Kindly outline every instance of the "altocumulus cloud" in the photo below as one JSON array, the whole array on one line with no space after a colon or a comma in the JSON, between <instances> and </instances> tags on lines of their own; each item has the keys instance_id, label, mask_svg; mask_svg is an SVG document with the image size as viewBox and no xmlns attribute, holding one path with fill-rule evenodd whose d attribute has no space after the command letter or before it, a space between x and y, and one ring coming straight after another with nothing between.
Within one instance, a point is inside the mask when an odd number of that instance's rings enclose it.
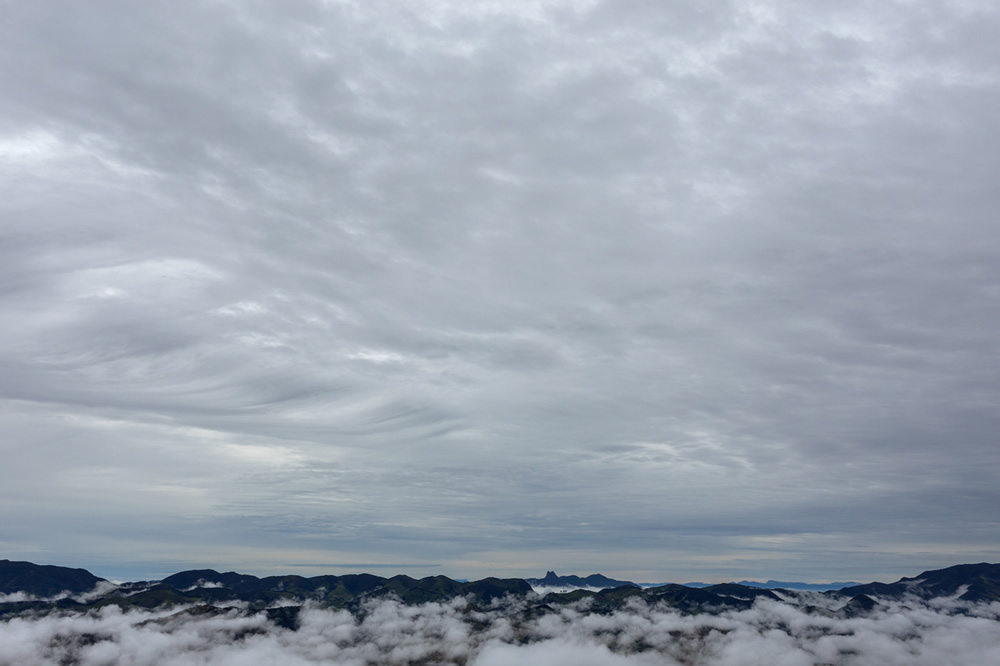
<instances>
[{"instance_id":1,"label":"altocumulus cloud","mask_svg":"<svg viewBox=\"0 0 1000 666\"><path fill-rule=\"evenodd\" d=\"M716 578L875 579L962 561L997 560L998 384L1000 237L996 228L1000 83L996 2L661 2L657 0L336 2L42 1L6 5L0 29L0 424L0 519L4 552L22 559L88 566L107 577L154 577L182 566L220 565L263 574L323 562L434 562L454 576L533 575L552 567L651 581Z\"/></svg>"},{"instance_id":2,"label":"altocumulus cloud","mask_svg":"<svg viewBox=\"0 0 1000 666\"><path fill-rule=\"evenodd\" d=\"M71 663L89 666L184 664L329 664L333 665L441 663L477 666L553 665L670 666L725 666L743 664L773 664L785 666L906 664L916 666L995 663L1000 657L1000 604L981 605L943 601L932 607L914 602L888 603L868 617L845 619L808 613L795 606L771 601L759 602L749 610L718 615L685 616L636 603L612 614L589 614L585 607L567 607L535 620L526 620L521 603L500 603L486 609L469 609L463 599L408 607L390 599L367 604L358 617L345 611L303 610L297 632L270 625L263 614L244 618L236 610L206 618L195 613L128 612L109 607L93 615L11 620L0 626L0 663L22 665Z\"/></svg>"}]
</instances>

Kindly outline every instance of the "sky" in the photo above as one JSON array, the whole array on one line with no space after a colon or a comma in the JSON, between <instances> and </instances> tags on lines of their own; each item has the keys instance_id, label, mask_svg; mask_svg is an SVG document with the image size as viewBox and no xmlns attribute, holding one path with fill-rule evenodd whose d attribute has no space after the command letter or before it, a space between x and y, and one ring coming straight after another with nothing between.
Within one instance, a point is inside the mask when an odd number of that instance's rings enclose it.
<instances>
[{"instance_id":1,"label":"sky","mask_svg":"<svg viewBox=\"0 0 1000 666\"><path fill-rule=\"evenodd\" d=\"M639 582L740 580L886 580L963 562L1000 561L1000 376L1000 188L1000 7L985 0L826 2L604 0L112 1L77 2L4 2L0 30L0 557L87 568L103 577L136 580L204 567L253 573L446 575L457 578L598 572Z\"/></svg>"}]
</instances>

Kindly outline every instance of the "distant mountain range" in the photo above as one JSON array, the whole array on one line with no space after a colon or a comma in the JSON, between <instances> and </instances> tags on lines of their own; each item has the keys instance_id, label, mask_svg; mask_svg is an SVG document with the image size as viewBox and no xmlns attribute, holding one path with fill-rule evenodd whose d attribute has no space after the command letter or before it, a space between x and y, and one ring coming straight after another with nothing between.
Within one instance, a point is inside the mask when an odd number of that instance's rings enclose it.
<instances>
[{"instance_id":1,"label":"distant mountain range","mask_svg":"<svg viewBox=\"0 0 1000 666\"><path fill-rule=\"evenodd\" d=\"M743 580L738 583L742 585L766 589L782 589L824 591L838 590L847 587L859 585L858 581L834 582L822 584L769 580L765 582Z\"/></svg>"},{"instance_id":2,"label":"distant mountain range","mask_svg":"<svg viewBox=\"0 0 1000 666\"><path fill-rule=\"evenodd\" d=\"M114 604L124 610L133 608L154 609L185 607L202 615L242 608L247 613L265 612L278 625L295 629L299 610L305 603L360 612L368 601L392 597L409 606L464 597L474 606L484 607L507 596L529 600L526 612L536 616L555 611L562 605L586 600L591 612L613 611L636 599L686 613L699 613L749 609L758 598L785 602L802 594L821 594L831 601L842 600L836 613L842 616L863 615L879 604L878 599L900 599L908 596L924 600L947 597L970 602L1000 601L1000 564L966 564L927 572L889 584L876 582L817 593L787 589L773 590L741 583L727 583L697 587L673 584L645 588L597 574L586 576L558 576L550 570L543 579L486 579L462 583L440 575L418 579L402 575L386 578L369 574L305 577L294 575L263 577L208 569L184 571L160 580L113 584L84 570L0 559L0 619L51 612L89 611ZM580 589L531 597L533 587L604 587L599 591Z\"/></svg>"},{"instance_id":3,"label":"distant mountain range","mask_svg":"<svg viewBox=\"0 0 1000 666\"><path fill-rule=\"evenodd\" d=\"M543 578L529 578L525 580L534 587L559 588L573 587L582 588L612 588L626 586L633 586L647 588L664 586L669 583L636 583L629 581L612 579L601 574L592 574L585 577L574 575L567 575L561 576L549 570ZM835 590L861 584L854 581L819 584L769 580L765 582L743 580L736 584L748 587L767 589L779 589L825 591ZM686 587L697 588L706 588L715 584L700 582L689 582L682 584Z\"/></svg>"}]
</instances>

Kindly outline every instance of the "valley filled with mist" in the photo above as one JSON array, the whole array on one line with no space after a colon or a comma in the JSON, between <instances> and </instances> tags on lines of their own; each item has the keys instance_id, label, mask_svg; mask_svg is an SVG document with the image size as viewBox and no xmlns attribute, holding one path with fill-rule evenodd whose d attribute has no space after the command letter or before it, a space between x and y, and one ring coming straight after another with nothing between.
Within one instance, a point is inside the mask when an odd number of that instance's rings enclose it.
<instances>
[{"instance_id":1,"label":"valley filled with mist","mask_svg":"<svg viewBox=\"0 0 1000 666\"><path fill-rule=\"evenodd\" d=\"M511 666L569 664L580 666L778 664L788 666L904 664L921 665L997 663L1000 658L1000 564L959 565L888 583L872 583L823 592L784 589L772 590L729 582L700 588L673 584L644 588L633 585L541 594L524 580L491 578L464 583L441 576L414 579L407 576L254 576L205 570L184 571L159 581L111 583L82 570L0 561L0 665L204 665L274 664ZM50 592L62 584L70 587L48 597L31 591Z\"/></svg>"}]
</instances>

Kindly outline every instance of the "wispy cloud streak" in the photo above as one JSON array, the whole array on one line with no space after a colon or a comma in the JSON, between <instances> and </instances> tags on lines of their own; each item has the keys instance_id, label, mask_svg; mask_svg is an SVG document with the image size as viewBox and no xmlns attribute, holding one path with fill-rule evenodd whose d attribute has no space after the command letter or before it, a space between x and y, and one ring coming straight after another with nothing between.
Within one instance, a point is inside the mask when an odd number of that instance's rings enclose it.
<instances>
[{"instance_id":1,"label":"wispy cloud streak","mask_svg":"<svg viewBox=\"0 0 1000 666\"><path fill-rule=\"evenodd\" d=\"M534 575L549 568L597 571L627 561L618 576L635 580L700 579L707 571L731 577L872 579L956 561L1000 559L996 543L997 473L1000 238L996 231L1000 80L996 45L1000 14L989 1L799 3L782 7L746 0L691 7L649 0L509 3L449 1L226 3L98 0L89 4L14 3L0 27L0 429L0 516L10 557L108 566L107 577L131 562L227 563L260 573L280 562L437 562L453 576Z\"/></svg>"}]
</instances>

